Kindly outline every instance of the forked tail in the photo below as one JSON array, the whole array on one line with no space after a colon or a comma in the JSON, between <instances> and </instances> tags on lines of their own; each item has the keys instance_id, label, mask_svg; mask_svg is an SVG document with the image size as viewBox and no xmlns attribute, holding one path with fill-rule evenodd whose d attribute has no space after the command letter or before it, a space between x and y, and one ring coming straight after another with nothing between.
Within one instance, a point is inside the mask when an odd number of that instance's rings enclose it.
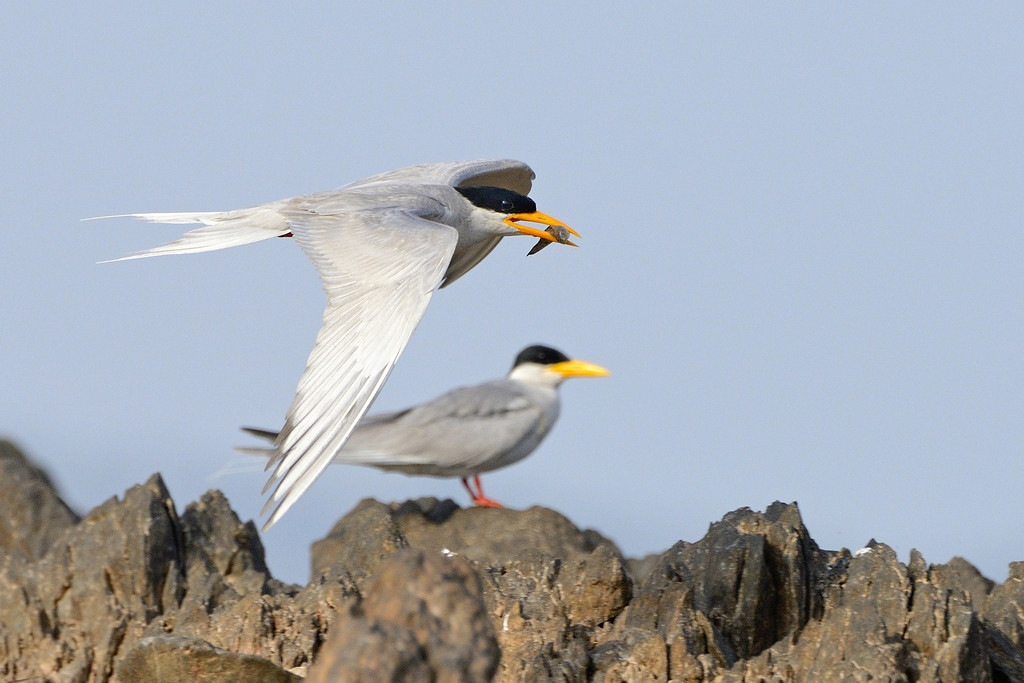
<instances>
[{"instance_id":1,"label":"forked tail","mask_svg":"<svg viewBox=\"0 0 1024 683\"><path fill-rule=\"evenodd\" d=\"M130 217L152 222L174 224L201 223L205 226L190 230L177 240L152 248L103 262L119 261L171 254L183 254L204 252L249 244L275 237L289 235L290 229L289 224L273 204L257 207L225 212L152 213L128 214L121 216L104 216L99 218Z\"/></svg>"}]
</instances>

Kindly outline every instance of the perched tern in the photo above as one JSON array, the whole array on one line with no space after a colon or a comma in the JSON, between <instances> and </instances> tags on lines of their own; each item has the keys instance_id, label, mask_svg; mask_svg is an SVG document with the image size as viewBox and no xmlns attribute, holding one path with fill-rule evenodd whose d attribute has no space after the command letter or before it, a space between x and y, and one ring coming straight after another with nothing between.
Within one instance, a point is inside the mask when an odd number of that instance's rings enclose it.
<instances>
[{"instance_id":1,"label":"perched tern","mask_svg":"<svg viewBox=\"0 0 1024 683\"><path fill-rule=\"evenodd\" d=\"M270 513L263 529L267 530L291 507L338 453L380 390L426 308L435 288L449 285L481 261L503 237L522 234L575 246L564 233L579 234L563 223L538 211L529 194L535 174L527 164L513 160L473 160L416 165L372 176L334 191L306 195L227 212L160 213L129 214L134 218L161 223L201 223L204 227L193 229L174 242L126 256L122 260L170 254L196 253L252 243L275 237L293 237L316 267L328 299L322 325L267 467L274 467L263 493L273 489L261 513ZM519 223L531 222L549 226L547 231Z\"/></svg>"},{"instance_id":2,"label":"perched tern","mask_svg":"<svg viewBox=\"0 0 1024 683\"><path fill-rule=\"evenodd\" d=\"M344 446L333 455L332 463L370 466L411 475L459 477L477 506L501 507L500 503L484 496L479 477L481 473L503 468L522 460L535 450L553 426L559 414L560 405L558 387L569 376L605 376L609 372L605 368L579 360L571 360L558 350L538 345L528 347L519 353L509 374L504 378L452 390L426 403L404 410L368 416L359 423ZM277 432L252 428L242 428L253 435L274 441L279 437ZM275 449L239 448L244 452L271 456ZM476 489L469 483L472 476Z\"/></svg>"}]
</instances>

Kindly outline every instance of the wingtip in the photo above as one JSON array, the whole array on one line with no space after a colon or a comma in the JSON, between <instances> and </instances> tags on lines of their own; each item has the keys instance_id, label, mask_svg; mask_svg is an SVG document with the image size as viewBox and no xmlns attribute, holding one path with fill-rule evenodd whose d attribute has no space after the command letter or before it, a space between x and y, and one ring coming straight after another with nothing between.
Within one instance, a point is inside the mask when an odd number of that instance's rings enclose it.
<instances>
[{"instance_id":1,"label":"wingtip","mask_svg":"<svg viewBox=\"0 0 1024 683\"><path fill-rule=\"evenodd\" d=\"M108 215L88 217L82 218L80 220L81 222L98 220L115 218L119 218L138 217L140 214L111 214L113 215Z\"/></svg>"},{"instance_id":2,"label":"wingtip","mask_svg":"<svg viewBox=\"0 0 1024 683\"><path fill-rule=\"evenodd\" d=\"M261 495L266 495L269 490L277 483L277 476L271 476L265 484L261 491ZM261 511L261 515L265 514L274 501L273 494L267 501Z\"/></svg>"},{"instance_id":3,"label":"wingtip","mask_svg":"<svg viewBox=\"0 0 1024 683\"><path fill-rule=\"evenodd\" d=\"M96 264L102 264L132 260L154 256L157 254L154 254L143 252L139 252L120 257L99 261Z\"/></svg>"},{"instance_id":4,"label":"wingtip","mask_svg":"<svg viewBox=\"0 0 1024 683\"><path fill-rule=\"evenodd\" d=\"M269 516L262 526L261 531L265 533L281 518L291 505L285 500L276 501L272 495L266 502L260 512L260 516L266 516L269 511Z\"/></svg>"},{"instance_id":5,"label":"wingtip","mask_svg":"<svg viewBox=\"0 0 1024 683\"><path fill-rule=\"evenodd\" d=\"M272 494L265 502L260 511L260 516L266 516L275 506L279 502L274 498ZM268 486L269 484L272 482L268 482Z\"/></svg>"}]
</instances>

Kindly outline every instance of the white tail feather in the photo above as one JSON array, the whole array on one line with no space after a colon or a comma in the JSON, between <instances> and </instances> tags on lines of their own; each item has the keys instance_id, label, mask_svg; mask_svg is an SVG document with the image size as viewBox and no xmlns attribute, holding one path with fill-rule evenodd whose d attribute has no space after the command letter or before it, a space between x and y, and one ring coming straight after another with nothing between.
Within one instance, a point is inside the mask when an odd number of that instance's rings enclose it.
<instances>
[{"instance_id":1,"label":"white tail feather","mask_svg":"<svg viewBox=\"0 0 1024 683\"><path fill-rule=\"evenodd\" d=\"M205 226L186 232L180 239L122 257L100 262L104 263L171 254L197 253L245 245L271 238L286 235L291 231L287 222L274 205L266 205L258 207L226 212L145 213L127 214L121 217L130 217L153 222L173 224L201 223Z\"/></svg>"},{"instance_id":2,"label":"white tail feather","mask_svg":"<svg viewBox=\"0 0 1024 683\"><path fill-rule=\"evenodd\" d=\"M223 216L226 212L165 212L163 213L148 213L120 214L91 217L81 220L88 221L115 218L135 218L152 222L172 224L197 223L204 223L209 224L215 221L218 216Z\"/></svg>"}]
</instances>

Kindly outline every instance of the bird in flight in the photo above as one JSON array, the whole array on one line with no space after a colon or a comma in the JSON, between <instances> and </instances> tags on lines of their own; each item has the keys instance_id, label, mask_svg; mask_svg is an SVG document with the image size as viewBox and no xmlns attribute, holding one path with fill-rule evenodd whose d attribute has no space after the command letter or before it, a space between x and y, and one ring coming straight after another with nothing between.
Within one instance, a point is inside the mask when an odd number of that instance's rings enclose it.
<instances>
[{"instance_id":1,"label":"bird in flight","mask_svg":"<svg viewBox=\"0 0 1024 683\"><path fill-rule=\"evenodd\" d=\"M454 389L430 401L404 410L367 416L358 425L342 448L333 455L332 463L370 466L411 475L460 478L475 505L502 508L500 503L485 496L479 478L480 474L509 466L527 457L537 448L557 420L560 408L558 388L565 379L576 376L605 376L609 372L605 368L583 361L570 359L560 351L547 346L535 345L522 349L506 377ZM246 427L246 432L271 441L277 441L278 432ZM242 447L239 451L272 457L275 449Z\"/></svg>"},{"instance_id":2,"label":"bird in flight","mask_svg":"<svg viewBox=\"0 0 1024 683\"><path fill-rule=\"evenodd\" d=\"M535 174L526 163L500 159L420 164L372 176L337 190L285 199L249 208L223 212L143 213L128 216L157 223L202 224L177 240L115 260L203 252L253 243L274 237L293 237L319 272L327 298L322 325L267 467L274 468L263 492L271 491L261 514L269 515L263 527L265 532L297 501L340 451L382 387L422 315L435 289L451 284L482 260L503 237L517 235L537 237L537 244L557 242L574 246L567 235L580 235L560 221L538 211L529 194ZM523 223L546 225L544 230Z\"/></svg>"}]
</instances>

